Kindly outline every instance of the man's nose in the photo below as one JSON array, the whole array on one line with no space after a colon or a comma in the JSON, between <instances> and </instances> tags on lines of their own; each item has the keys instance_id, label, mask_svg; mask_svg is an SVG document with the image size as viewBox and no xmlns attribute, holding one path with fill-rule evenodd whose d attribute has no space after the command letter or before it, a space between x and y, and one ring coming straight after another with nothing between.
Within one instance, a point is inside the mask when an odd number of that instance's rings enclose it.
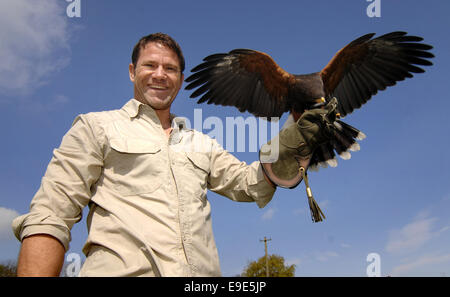
<instances>
[{"instance_id":1,"label":"man's nose","mask_svg":"<svg viewBox=\"0 0 450 297\"><path fill-rule=\"evenodd\" d=\"M166 74L162 66L158 66L155 70L153 74L153 76L154 78L163 79L165 78Z\"/></svg>"}]
</instances>

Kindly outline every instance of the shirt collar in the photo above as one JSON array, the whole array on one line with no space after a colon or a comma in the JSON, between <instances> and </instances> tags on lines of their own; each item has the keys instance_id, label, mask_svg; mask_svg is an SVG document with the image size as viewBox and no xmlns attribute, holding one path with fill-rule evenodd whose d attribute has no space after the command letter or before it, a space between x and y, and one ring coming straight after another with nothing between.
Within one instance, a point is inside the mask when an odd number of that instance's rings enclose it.
<instances>
[{"instance_id":1,"label":"shirt collar","mask_svg":"<svg viewBox=\"0 0 450 297\"><path fill-rule=\"evenodd\" d=\"M127 112L130 117L131 118L132 118L136 117L139 113L140 108L143 103L142 103L137 100L133 98L127 102L122 108L123 109Z\"/></svg>"},{"instance_id":2,"label":"shirt collar","mask_svg":"<svg viewBox=\"0 0 450 297\"><path fill-rule=\"evenodd\" d=\"M171 116L172 128L175 129L182 130L187 129L186 124L186 119L183 117L177 117L173 114L171 114Z\"/></svg>"},{"instance_id":3,"label":"shirt collar","mask_svg":"<svg viewBox=\"0 0 450 297\"><path fill-rule=\"evenodd\" d=\"M144 109L148 111L148 115L158 123L159 123L159 119L156 114L156 113L152 107L141 102L133 98L132 98L122 107L127 113L131 117L129 118L134 118L138 116L140 112L144 112ZM174 114L170 114L170 118L172 125L173 129L181 130L186 129L186 119L182 117L178 117Z\"/></svg>"}]
</instances>

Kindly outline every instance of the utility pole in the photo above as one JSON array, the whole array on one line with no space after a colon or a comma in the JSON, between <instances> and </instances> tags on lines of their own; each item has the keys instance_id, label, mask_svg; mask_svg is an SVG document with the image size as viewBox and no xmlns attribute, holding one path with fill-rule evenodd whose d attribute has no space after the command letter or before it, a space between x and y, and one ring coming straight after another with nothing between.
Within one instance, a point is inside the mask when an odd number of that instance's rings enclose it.
<instances>
[{"instance_id":1,"label":"utility pole","mask_svg":"<svg viewBox=\"0 0 450 297\"><path fill-rule=\"evenodd\" d=\"M266 277L269 277L269 270L268 257L268 253L267 242L272 240L270 239L272 238L266 239L268 238L264 237L264 240L260 240L260 242L264 242L265 246L265 254L266 270Z\"/></svg>"}]
</instances>

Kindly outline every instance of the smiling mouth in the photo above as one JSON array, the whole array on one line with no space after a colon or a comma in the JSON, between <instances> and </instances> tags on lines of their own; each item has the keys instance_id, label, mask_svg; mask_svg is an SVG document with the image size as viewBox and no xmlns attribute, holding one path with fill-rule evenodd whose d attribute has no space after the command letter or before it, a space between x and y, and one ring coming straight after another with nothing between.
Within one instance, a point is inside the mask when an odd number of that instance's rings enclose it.
<instances>
[{"instance_id":1,"label":"smiling mouth","mask_svg":"<svg viewBox=\"0 0 450 297\"><path fill-rule=\"evenodd\" d=\"M167 90L168 88L167 86L155 85L151 85L149 86L151 89L162 90Z\"/></svg>"}]
</instances>

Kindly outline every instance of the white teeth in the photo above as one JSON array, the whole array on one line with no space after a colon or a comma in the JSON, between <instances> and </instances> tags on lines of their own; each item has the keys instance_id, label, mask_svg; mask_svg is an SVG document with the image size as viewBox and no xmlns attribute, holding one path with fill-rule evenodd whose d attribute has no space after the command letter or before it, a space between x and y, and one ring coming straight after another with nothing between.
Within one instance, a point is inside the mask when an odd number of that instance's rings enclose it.
<instances>
[{"instance_id":1,"label":"white teeth","mask_svg":"<svg viewBox=\"0 0 450 297\"><path fill-rule=\"evenodd\" d=\"M151 88L164 90L167 89L165 86L154 85L150 85Z\"/></svg>"}]
</instances>

